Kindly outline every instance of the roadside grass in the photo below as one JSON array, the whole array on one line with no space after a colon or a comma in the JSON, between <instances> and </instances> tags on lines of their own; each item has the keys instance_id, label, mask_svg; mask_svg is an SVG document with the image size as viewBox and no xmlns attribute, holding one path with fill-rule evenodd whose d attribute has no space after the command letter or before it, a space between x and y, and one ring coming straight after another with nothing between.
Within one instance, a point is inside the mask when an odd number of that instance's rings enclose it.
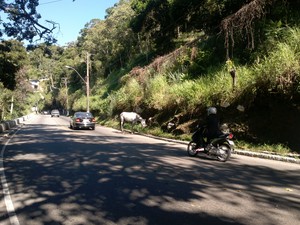
<instances>
[{"instance_id":1,"label":"roadside grass","mask_svg":"<svg viewBox=\"0 0 300 225\"><path fill-rule=\"evenodd\" d=\"M296 158L300 158L300 155L294 152L288 147L282 144L268 144L266 143L262 144L258 144L248 143L244 141L240 140L234 140L235 145L235 149L260 153L266 153L278 155L283 156L292 156ZM186 134L178 136L174 136L174 135L168 133L158 132L149 131L146 133L149 133L155 136L163 137L164 138L168 138L172 139L185 141L189 142L191 139L191 135Z\"/></svg>"},{"instance_id":2,"label":"roadside grass","mask_svg":"<svg viewBox=\"0 0 300 225\"><path fill-rule=\"evenodd\" d=\"M235 141L235 145L236 144L238 149L251 151L256 152L266 152L281 155L286 155L293 154L293 153L290 148L280 143L278 144L266 144L268 143L258 144L249 143L239 140L241 141Z\"/></svg>"}]
</instances>

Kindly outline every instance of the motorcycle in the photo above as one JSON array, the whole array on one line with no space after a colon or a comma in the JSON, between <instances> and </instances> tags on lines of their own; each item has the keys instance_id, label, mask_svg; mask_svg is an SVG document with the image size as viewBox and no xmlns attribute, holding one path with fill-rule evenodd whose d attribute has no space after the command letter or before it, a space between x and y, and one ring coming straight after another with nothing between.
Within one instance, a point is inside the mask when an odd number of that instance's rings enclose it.
<instances>
[{"instance_id":1,"label":"motorcycle","mask_svg":"<svg viewBox=\"0 0 300 225\"><path fill-rule=\"evenodd\" d=\"M201 127L203 128L198 128L192 137L192 141L190 141L187 147L187 152L189 156L195 156L199 153L201 152L205 154L210 157L212 157L218 160L218 161L225 162L230 158L232 150L233 151L234 151L234 147L235 145L233 141L232 142L233 134L227 131L228 132L222 132L222 134L216 138L213 139L202 148L198 148L197 145L196 139L195 135L199 134L199 129L203 130L200 132L204 132L205 128Z\"/></svg>"}]
</instances>

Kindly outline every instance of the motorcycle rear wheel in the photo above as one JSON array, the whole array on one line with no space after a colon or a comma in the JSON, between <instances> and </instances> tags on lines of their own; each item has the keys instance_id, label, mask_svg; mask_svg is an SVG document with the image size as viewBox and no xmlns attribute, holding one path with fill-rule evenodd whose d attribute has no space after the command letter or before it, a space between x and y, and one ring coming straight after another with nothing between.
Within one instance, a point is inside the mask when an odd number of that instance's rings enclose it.
<instances>
[{"instance_id":1,"label":"motorcycle rear wheel","mask_svg":"<svg viewBox=\"0 0 300 225\"><path fill-rule=\"evenodd\" d=\"M187 152L189 156L195 156L199 153L196 151L196 143L192 141L190 142L189 143L187 147Z\"/></svg>"},{"instance_id":2,"label":"motorcycle rear wheel","mask_svg":"<svg viewBox=\"0 0 300 225\"><path fill-rule=\"evenodd\" d=\"M217 157L218 161L225 162L230 158L231 154L231 150L230 146L226 145L227 144L224 144L220 145L218 149L219 149L220 154Z\"/></svg>"}]
</instances>

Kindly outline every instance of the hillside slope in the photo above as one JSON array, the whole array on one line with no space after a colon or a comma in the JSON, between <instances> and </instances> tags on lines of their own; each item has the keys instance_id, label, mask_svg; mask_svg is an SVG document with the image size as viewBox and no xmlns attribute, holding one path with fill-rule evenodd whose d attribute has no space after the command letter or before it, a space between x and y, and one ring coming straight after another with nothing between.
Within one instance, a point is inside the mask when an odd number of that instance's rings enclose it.
<instances>
[{"instance_id":1,"label":"hillside slope","mask_svg":"<svg viewBox=\"0 0 300 225\"><path fill-rule=\"evenodd\" d=\"M232 81L225 64L219 64L199 74L195 77L193 73L196 61L203 63L203 58L198 54L203 51L200 44L196 42L192 45L184 46L165 56L157 57L149 66L135 68L120 79L121 87L109 96L113 101L113 110L115 115L122 111L138 111L146 118L153 118L157 127L178 137L190 134L198 123L205 118L205 109L212 105L217 107L223 123L227 123L235 134L236 140L260 146L269 145L276 145L300 153L298 134L297 130L300 124L299 112L300 106L300 55L300 28L289 28L284 31L283 38L273 42L271 50L258 57L250 64L235 64L237 80L234 88ZM166 130L167 122L175 122L176 126L170 130ZM238 110L241 105L244 110Z\"/></svg>"}]
</instances>

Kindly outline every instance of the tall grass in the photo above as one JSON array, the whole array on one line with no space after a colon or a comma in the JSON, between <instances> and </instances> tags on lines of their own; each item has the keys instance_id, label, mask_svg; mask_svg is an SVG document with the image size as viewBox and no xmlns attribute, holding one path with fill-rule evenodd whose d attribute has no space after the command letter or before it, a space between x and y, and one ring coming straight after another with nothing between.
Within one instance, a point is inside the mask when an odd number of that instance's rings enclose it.
<instances>
[{"instance_id":1,"label":"tall grass","mask_svg":"<svg viewBox=\"0 0 300 225\"><path fill-rule=\"evenodd\" d=\"M158 110L162 110L167 105L169 100L167 96L169 95L169 91L168 87L169 85L165 76L159 75L157 75L148 81L146 85L145 93L145 97L144 101L149 108L153 108Z\"/></svg>"},{"instance_id":2,"label":"tall grass","mask_svg":"<svg viewBox=\"0 0 300 225\"><path fill-rule=\"evenodd\" d=\"M134 110L139 107L141 103L144 96L144 92L143 87L135 78L131 78L117 91L111 94L109 98L110 99L110 103L111 111L118 111L116 112L128 110L130 111Z\"/></svg>"},{"instance_id":3,"label":"tall grass","mask_svg":"<svg viewBox=\"0 0 300 225\"><path fill-rule=\"evenodd\" d=\"M191 111L198 107L205 107L211 105L226 104L236 104L240 101L247 105L255 98L258 89L262 89L268 91L275 89L284 93L293 88L295 84L299 86L300 64L300 29L296 28L290 28L277 43L273 49L262 59L257 58L254 64L250 65L236 65L237 77L237 83L233 90L231 77L225 68L225 62L223 67L216 67L206 74L200 76L196 79L190 80L185 78L189 76L181 71L170 71L170 68L174 68L171 62L165 62L162 70L158 72L152 71L147 77L142 79L137 76L131 76L127 75L122 78L122 87L109 95L111 111L130 109L132 110L141 105L148 108L152 108L163 111L177 106L182 111Z\"/></svg>"},{"instance_id":4,"label":"tall grass","mask_svg":"<svg viewBox=\"0 0 300 225\"><path fill-rule=\"evenodd\" d=\"M284 38L278 42L275 48L262 60L253 65L253 70L256 75L256 79L255 82L260 86L265 85L269 86L264 88L266 88L278 91L282 93L290 93L295 86L299 85L300 67L300 52L299 54L300 46L300 30L297 28L293 29L289 28L284 36Z\"/></svg>"}]
</instances>

